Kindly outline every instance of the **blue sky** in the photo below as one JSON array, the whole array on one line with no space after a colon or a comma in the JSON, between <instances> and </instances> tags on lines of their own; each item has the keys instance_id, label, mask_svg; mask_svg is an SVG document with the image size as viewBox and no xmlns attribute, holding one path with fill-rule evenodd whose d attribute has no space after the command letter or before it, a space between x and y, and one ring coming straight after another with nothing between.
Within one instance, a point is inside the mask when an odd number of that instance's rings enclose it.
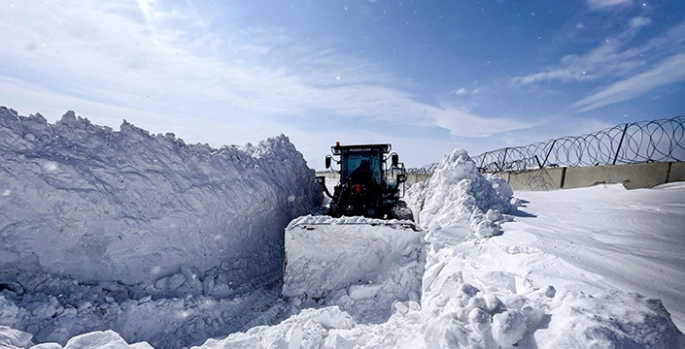
<instances>
[{"instance_id":1,"label":"blue sky","mask_svg":"<svg viewBox=\"0 0 685 349\"><path fill-rule=\"evenodd\" d=\"M284 132L302 152L312 167L320 168L333 143L391 143L409 167L438 161L444 153L461 146L473 155L505 146L521 145L565 135L582 134L625 122L666 118L685 114L685 1L586 0L554 1L387 1L279 0L213 1L204 0L60 1L8 0L0 6L0 102L25 114L39 112L53 121L70 109L94 122L118 128L123 118L154 133L173 132L188 142L216 145L253 143Z\"/></svg>"}]
</instances>

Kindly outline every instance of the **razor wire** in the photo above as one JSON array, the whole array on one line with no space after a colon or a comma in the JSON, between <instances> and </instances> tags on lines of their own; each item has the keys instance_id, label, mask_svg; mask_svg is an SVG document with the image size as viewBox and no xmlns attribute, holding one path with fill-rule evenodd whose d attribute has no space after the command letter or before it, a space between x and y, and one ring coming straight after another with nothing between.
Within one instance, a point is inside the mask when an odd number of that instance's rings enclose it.
<instances>
[{"instance_id":1,"label":"razor wire","mask_svg":"<svg viewBox=\"0 0 685 349\"><path fill-rule=\"evenodd\" d=\"M673 118L622 124L593 133L579 136L569 136L517 147L508 147L486 152L472 158L481 172L518 171L550 167L572 167L642 163L649 162L676 162L685 161L685 115Z\"/></svg>"}]
</instances>

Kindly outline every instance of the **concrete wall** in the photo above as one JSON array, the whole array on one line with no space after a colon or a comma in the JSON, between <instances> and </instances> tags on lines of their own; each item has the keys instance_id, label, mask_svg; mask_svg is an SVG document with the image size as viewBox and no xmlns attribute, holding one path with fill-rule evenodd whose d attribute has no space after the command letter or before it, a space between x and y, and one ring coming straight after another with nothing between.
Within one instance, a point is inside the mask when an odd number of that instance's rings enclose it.
<instances>
[{"instance_id":1,"label":"concrete wall","mask_svg":"<svg viewBox=\"0 0 685 349\"><path fill-rule=\"evenodd\" d=\"M668 177L668 182L671 183L669 182L685 181L685 162L673 162L675 163L670 163L671 165Z\"/></svg>"},{"instance_id":2,"label":"concrete wall","mask_svg":"<svg viewBox=\"0 0 685 349\"><path fill-rule=\"evenodd\" d=\"M543 168L545 169L521 172L512 172L508 173L508 178L504 177L515 191L523 190L542 191L557 190L562 188L566 168Z\"/></svg>"},{"instance_id":3,"label":"concrete wall","mask_svg":"<svg viewBox=\"0 0 685 349\"><path fill-rule=\"evenodd\" d=\"M581 167L559 168L547 168L518 172L501 172L495 173L506 180L515 191L543 191L587 187L600 184L623 184L627 189L650 188L661 184L681 181L685 181L685 162L675 162L671 163L651 163ZM432 174L417 174L407 174L407 182L412 184L429 179ZM317 174L331 178L338 178L338 174L334 172L317 172Z\"/></svg>"},{"instance_id":4,"label":"concrete wall","mask_svg":"<svg viewBox=\"0 0 685 349\"><path fill-rule=\"evenodd\" d=\"M587 187L599 184L609 184L622 183L627 189L650 188L662 184L667 183L670 165L670 163L645 163L641 164L633 164L610 166L576 167L567 169L566 176L563 188L576 188Z\"/></svg>"},{"instance_id":5,"label":"concrete wall","mask_svg":"<svg viewBox=\"0 0 685 349\"><path fill-rule=\"evenodd\" d=\"M425 181L433 175L430 173L409 173L411 174L407 174L407 182L411 184L416 184L414 183Z\"/></svg>"},{"instance_id":6,"label":"concrete wall","mask_svg":"<svg viewBox=\"0 0 685 349\"><path fill-rule=\"evenodd\" d=\"M600 184L622 184L628 189L651 188L661 184L680 181L685 181L685 162L676 162L672 163L650 163L581 167L559 168L549 168L519 172L499 173L516 191L539 191L588 187Z\"/></svg>"},{"instance_id":7,"label":"concrete wall","mask_svg":"<svg viewBox=\"0 0 685 349\"><path fill-rule=\"evenodd\" d=\"M316 176L323 176L327 178L337 179L339 178L339 174L336 172L331 172L326 171L322 172L316 172Z\"/></svg>"}]
</instances>

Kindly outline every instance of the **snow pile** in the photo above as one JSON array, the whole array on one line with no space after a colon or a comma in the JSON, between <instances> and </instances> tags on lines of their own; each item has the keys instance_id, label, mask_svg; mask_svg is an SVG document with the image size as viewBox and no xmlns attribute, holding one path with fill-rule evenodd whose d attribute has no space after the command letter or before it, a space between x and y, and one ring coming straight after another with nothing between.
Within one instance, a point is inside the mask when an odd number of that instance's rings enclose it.
<instances>
[{"instance_id":1,"label":"snow pile","mask_svg":"<svg viewBox=\"0 0 685 349\"><path fill-rule=\"evenodd\" d=\"M187 145L172 134L154 136L125 122L118 131L94 125L70 112L53 125L39 115L22 117L12 110L0 107L0 293L0 325L32 333L36 342L56 341L64 345L69 338L88 331L114 329L129 342L148 340L160 348L176 348L243 329L252 321L268 323L280 315L277 284L282 277L283 230L291 219L307 213L321 202L321 192L302 156L284 135L261 142L258 146L211 148L206 145Z\"/></svg>"},{"instance_id":2,"label":"snow pile","mask_svg":"<svg viewBox=\"0 0 685 349\"><path fill-rule=\"evenodd\" d=\"M511 188L500 178L480 175L464 150L457 150L445 157L430 180L411 187L407 199L428 234L418 231L412 222L307 216L291 222L283 235L284 221L321 199L311 174L287 139L279 137L257 147L214 149L185 145L171 137L152 137L126 123L119 132L93 126L86 121L68 116L55 125L48 125L41 117L21 118L2 109L0 137L3 165L0 180L0 220L0 346L23 349L47 340L33 349L102 347L119 348L176 348L204 342L202 349L270 347L275 348L389 348L684 348L685 339L660 301L611 288L609 281L618 263L645 273L625 277L649 286L655 283L674 298L681 298L681 281L663 282L658 274L680 276L683 194L677 189L644 200L611 192L596 193L610 202L604 211L586 191L547 192L538 195L555 195L566 207L545 211L555 200L540 199L534 216L514 209ZM172 252L179 261L175 268L163 269L162 259L147 280L145 255L156 247L163 256ZM285 238L288 261L284 286L254 288L280 272L283 244L274 249ZM204 254L195 261L184 259L186 252L200 248L223 256L220 264L203 269ZM115 274L125 271L144 276L141 283L118 282ZM218 230L217 221L228 222L216 240L203 240L204 232ZM107 265L132 257L117 268L96 264L103 255ZM121 229L119 235L138 244L120 243L110 228ZM75 260L94 265L83 270L75 267ZM87 277L94 270L103 273L101 280ZM51 244L63 254L49 253ZM193 224L204 226L197 236ZM589 223L588 216L605 223ZM590 232L582 225L597 225ZM610 264L611 255L622 256Z\"/></svg>"},{"instance_id":3,"label":"snow pile","mask_svg":"<svg viewBox=\"0 0 685 349\"><path fill-rule=\"evenodd\" d=\"M512 210L510 203L513 192L505 181L497 177L485 177L478 172L476 164L470 158L465 150L457 149L445 156L437 166L432 177L426 181L412 186L407 192L407 202L418 217L419 223L430 231L436 232L449 226L454 232L460 231L467 234L471 231L480 237L489 237L501 233L500 224L506 221L502 214Z\"/></svg>"},{"instance_id":4,"label":"snow pile","mask_svg":"<svg viewBox=\"0 0 685 349\"><path fill-rule=\"evenodd\" d=\"M579 348L682 348L685 343L682 336L669 319L669 315L660 302L621 292L600 293L594 297L575 292L557 292L551 287L522 295L488 293L462 282L438 308L427 309L412 301L395 303L392 316L385 322L378 324L359 323L337 307L306 309L275 326L259 326L242 333L233 334L222 340L209 340L196 349L245 348L263 347L268 348L351 348L358 347L381 348L507 348L534 349Z\"/></svg>"},{"instance_id":5,"label":"snow pile","mask_svg":"<svg viewBox=\"0 0 685 349\"><path fill-rule=\"evenodd\" d=\"M280 289L236 290L241 293L225 298L219 298L212 296L190 295L180 298L161 298L145 294L150 290L134 285L125 285L112 282L101 282L96 285L79 284L76 280L62 280L43 275L35 275L30 278L22 278L22 284L28 288L23 289L6 282L1 286L6 287L0 294L0 324L15 329L30 332L35 343L57 342L63 345L72 337L87 332L109 329L116 331L129 343L146 341L158 348L178 348L204 342L207 338L226 335L259 324L272 323L291 313L288 307L278 299ZM18 289L18 293L9 290Z\"/></svg>"},{"instance_id":6,"label":"snow pile","mask_svg":"<svg viewBox=\"0 0 685 349\"><path fill-rule=\"evenodd\" d=\"M118 280L128 284L143 282L171 292L184 285L198 293L204 292L201 280L205 274L223 275L228 283L239 284L256 280L270 280L280 275L282 239L282 230L292 218L306 213L321 201L321 193L314 180L314 172L308 168L302 156L284 135L243 149L232 147L213 149L206 145L187 145L172 134L154 136L124 121L119 132L92 124L70 112L55 124L49 124L40 114L23 118L3 107L0 114L0 160L3 164L0 180L0 265L4 272L34 272L42 271L83 281Z\"/></svg>"},{"instance_id":7,"label":"snow pile","mask_svg":"<svg viewBox=\"0 0 685 349\"><path fill-rule=\"evenodd\" d=\"M313 300L318 305L337 305L354 316L357 321L374 322L384 321L390 316L393 302L410 300L419 301L422 275L425 262L423 232L410 221L382 220L359 217L331 218L327 216L306 216L293 221L285 231L286 266L282 294L287 297L295 298L299 305L310 306Z\"/></svg>"}]
</instances>

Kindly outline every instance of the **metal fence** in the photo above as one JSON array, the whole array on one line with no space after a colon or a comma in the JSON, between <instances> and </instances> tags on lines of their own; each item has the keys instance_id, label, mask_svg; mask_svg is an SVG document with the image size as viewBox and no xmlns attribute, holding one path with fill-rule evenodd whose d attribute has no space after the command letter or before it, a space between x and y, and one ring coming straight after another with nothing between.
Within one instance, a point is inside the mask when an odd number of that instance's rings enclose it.
<instances>
[{"instance_id":1,"label":"metal fence","mask_svg":"<svg viewBox=\"0 0 685 349\"><path fill-rule=\"evenodd\" d=\"M673 118L623 124L582 136L569 136L523 146L504 148L483 153L472 158L478 164L480 172L514 171L550 167L570 167L657 162L672 162L685 161L685 116L678 116Z\"/></svg>"}]
</instances>

